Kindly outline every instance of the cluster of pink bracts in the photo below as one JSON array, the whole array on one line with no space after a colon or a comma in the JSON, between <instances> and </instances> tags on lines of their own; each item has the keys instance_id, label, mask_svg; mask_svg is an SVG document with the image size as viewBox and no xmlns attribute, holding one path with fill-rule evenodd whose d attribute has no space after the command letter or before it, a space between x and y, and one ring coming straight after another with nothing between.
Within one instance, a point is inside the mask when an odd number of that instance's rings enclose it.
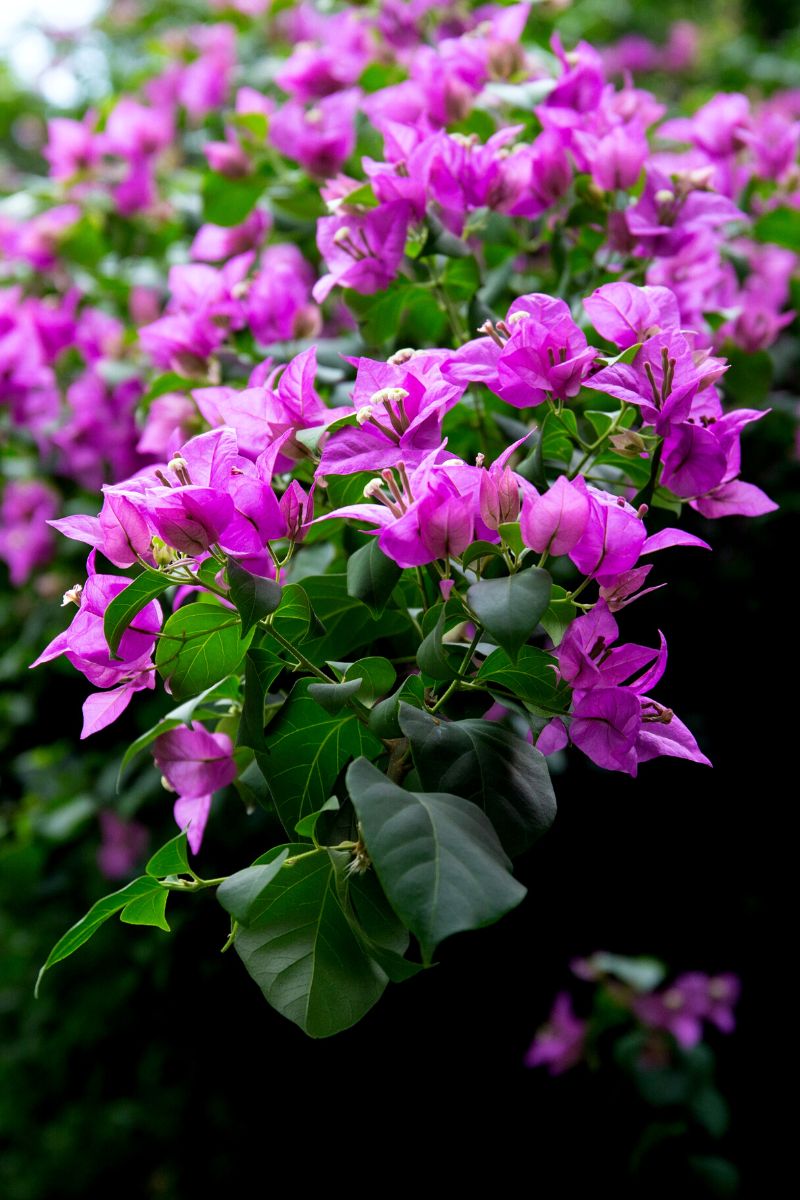
<instances>
[{"instance_id":1,"label":"cluster of pink bracts","mask_svg":"<svg viewBox=\"0 0 800 1200\"><path fill-rule=\"evenodd\" d=\"M376 12L300 5L279 15L274 28L294 46L265 90L233 86L237 63L236 31L227 23L196 27L175 35L169 66L107 112L50 121L45 152L56 204L26 221L2 219L0 245L11 270L52 273L48 294L15 283L0 292L0 391L13 423L60 479L104 492L99 514L54 519L59 494L41 477L6 485L0 551L19 584L53 552L45 522L93 548L75 620L36 661L64 653L98 690L85 704L84 736L111 723L138 690L154 686L152 652L163 614L155 601L140 613L112 658L103 633L103 612L128 579L95 572L96 551L119 568L163 562L163 547L200 565L215 549L259 576L276 577L272 542L302 542L312 522L344 517L365 524L400 568L444 564L443 595L453 586L448 566L476 539L499 544L501 525L519 521L522 543L546 560L563 556L600 589L598 604L576 619L554 654L574 696L570 718L547 723L537 745L548 753L571 741L601 765L635 774L637 763L660 753L707 761L680 720L645 694L663 673L666 651L618 644L614 613L643 593L651 553L673 545L706 545L678 529L648 534L646 505L632 505L633 491L587 475L593 448L543 490L516 472L526 438L513 443L493 462L467 462L449 450L442 422L479 385L520 414L566 410L585 389L620 403L614 446L655 463L660 486L707 517L766 514L776 506L741 474L740 433L764 412L724 408L725 342L751 352L770 346L793 315L786 311L794 254L750 239L745 208L799 207L800 96L785 92L758 106L742 95L718 95L690 117L665 120L665 106L627 77L621 88L607 81L602 54L583 42L567 52L555 35L551 54L520 44L530 5L484 6L442 19L430 2L386 3ZM372 296L404 276L412 246L437 231L487 270L482 230L490 214L527 226L529 246L513 263L518 276L532 270L565 220L578 184L594 205L592 223L604 236L593 258L600 287L569 302L533 290L515 300L505 315L447 346L394 350L385 361L350 357L355 376L347 402L328 405L317 382L315 347L259 362L276 343L352 333L355 323L341 289ZM264 168L310 176L326 208L316 225L317 254L279 236L268 194L236 226L201 225L188 244L189 261L170 267L166 295L138 284L130 289L127 339L123 322L85 300L58 252L85 215L112 203L119 218L155 224L176 218L169 185L176 163L190 154L182 138L221 108L228 112L224 140L206 140L202 153L216 175L240 185ZM155 760L179 797L179 823L191 812L196 847L213 792L233 778L230 740L197 726L159 738ZM323 501L328 479L364 471L373 473L363 502L332 508ZM140 423L134 412L152 366L194 383L157 394ZM394 64L400 80L366 93L360 83L371 64ZM353 156L365 121L382 146L381 157ZM310 459L306 431L315 431L316 475L302 485L291 473ZM494 128L486 139L451 128L477 113ZM535 133L508 116L523 107L536 116ZM265 5L241 2L238 10L257 18ZM243 355L243 334L256 352Z\"/></svg>"}]
</instances>

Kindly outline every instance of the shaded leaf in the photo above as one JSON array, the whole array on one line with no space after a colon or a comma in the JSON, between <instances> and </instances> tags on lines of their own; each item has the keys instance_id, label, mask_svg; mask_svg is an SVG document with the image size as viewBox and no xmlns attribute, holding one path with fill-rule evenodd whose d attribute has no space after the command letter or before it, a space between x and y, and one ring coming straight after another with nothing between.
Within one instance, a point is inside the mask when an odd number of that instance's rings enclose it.
<instances>
[{"instance_id":1,"label":"shaded leaf","mask_svg":"<svg viewBox=\"0 0 800 1200\"><path fill-rule=\"evenodd\" d=\"M515 664L504 650L498 647L483 663L475 677L476 681L497 683L508 689L516 698L541 711L543 715L561 714L569 707L570 690L566 684L559 681L556 658L534 647L524 646L519 653Z\"/></svg>"},{"instance_id":2,"label":"shaded leaf","mask_svg":"<svg viewBox=\"0 0 800 1200\"><path fill-rule=\"evenodd\" d=\"M259 918L269 903L263 899L269 885L278 874L289 854L289 850L285 848L270 863L248 867L228 877L217 889L217 899L224 909L243 926L247 927Z\"/></svg>"},{"instance_id":3,"label":"shaded leaf","mask_svg":"<svg viewBox=\"0 0 800 1200\"><path fill-rule=\"evenodd\" d=\"M274 580L254 575L233 559L228 559L227 574L230 590L230 597L241 617L243 635L247 634L256 623L276 610L280 605L282 593L281 585Z\"/></svg>"},{"instance_id":4,"label":"shaded leaf","mask_svg":"<svg viewBox=\"0 0 800 1200\"><path fill-rule=\"evenodd\" d=\"M309 691L313 681L303 678L295 686L278 716L267 729L263 749L257 752L257 759L269 787L277 812L287 832L291 832L302 817L321 808L330 795L337 776L349 759L361 755L376 757L382 750L381 743L361 725L352 712L328 713L314 700Z\"/></svg>"},{"instance_id":5,"label":"shaded leaf","mask_svg":"<svg viewBox=\"0 0 800 1200\"><path fill-rule=\"evenodd\" d=\"M259 902L263 907L259 921L238 932L234 945L251 977L256 981L270 1005L313 1037L328 1037L356 1023L379 999L388 981L382 969L369 957L340 906L335 889L335 853L320 850L283 869L265 889ZM344 861L350 856L338 855Z\"/></svg>"},{"instance_id":6,"label":"shaded leaf","mask_svg":"<svg viewBox=\"0 0 800 1200\"><path fill-rule=\"evenodd\" d=\"M514 856L527 849L550 828L556 813L556 802L545 757L525 740L497 723L477 719L449 722L405 704L401 704L399 717L402 730L411 743L415 765L424 789L445 791L472 801L485 811L508 854Z\"/></svg>"},{"instance_id":7,"label":"shaded leaf","mask_svg":"<svg viewBox=\"0 0 800 1200\"><path fill-rule=\"evenodd\" d=\"M520 649L537 626L549 603L552 587L552 580L548 572L540 568L531 568L501 579L482 580L470 586L467 592L467 602L490 636L515 660Z\"/></svg>"},{"instance_id":8,"label":"shaded leaf","mask_svg":"<svg viewBox=\"0 0 800 1200\"><path fill-rule=\"evenodd\" d=\"M380 616L402 573L401 569L380 550L377 539L371 537L370 541L349 557L347 568L347 591L349 595L365 603L375 616Z\"/></svg>"},{"instance_id":9,"label":"shaded leaf","mask_svg":"<svg viewBox=\"0 0 800 1200\"><path fill-rule=\"evenodd\" d=\"M511 865L487 816L474 803L446 793L410 793L390 781L366 759L358 759L347 771L347 787L358 815L369 856L393 910L419 940L424 960L428 964L437 945L453 933L493 923L521 901L526 891L510 874Z\"/></svg>"}]
</instances>

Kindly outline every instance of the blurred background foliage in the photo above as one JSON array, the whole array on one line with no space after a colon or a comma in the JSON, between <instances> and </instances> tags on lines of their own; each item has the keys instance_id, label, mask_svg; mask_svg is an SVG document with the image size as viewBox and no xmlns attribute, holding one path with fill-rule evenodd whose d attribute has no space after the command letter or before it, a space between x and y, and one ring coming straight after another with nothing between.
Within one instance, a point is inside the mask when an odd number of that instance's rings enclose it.
<instances>
[{"instance_id":1,"label":"blurred background foliage","mask_svg":"<svg viewBox=\"0 0 800 1200\"><path fill-rule=\"evenodd\" d=\"M0 653L0 1097L0 1196L12 1200L104 1195L180 1199L243 1186L251 1164L265 1191L275 1184L267 1153L300 1181L322 1168L343 1188L383 1186L385 1179L477 1181L485 1171L499 1188L511 1168L533 1189L613 1184L617 1195L725 1195L769 1195L763 1147L775 1120L773 1067L791 1017L774 999L786 954L780 928L787 796L778 781L789 763L790 721L779 700L782 668L777 632L785 610L779 575L798 498L798 467L793 457L798 341L786 335L770 353L734 364L743 402L774 406L748 440L748 474L783 506L778 519L754 525L733 518L713 537L715 553L690 564L625 623L628 639L647 641L655 624L666 628L676 648L663 698L677 708L716 764L709 775L666 760L634 782L574 761L558 782L560 813L556 828L520 869L530 897L502 926L454 941L441 955L447 965L396 990L357 1028L328 1043L311 1043L268 1008L235 959L218 955L227 933L224 915L207 895L176 904L172 935L110 924L32 1000L36 970L63 929L109 888L97 867L102 809L144 818L156 846L172 834L169 810L152 767L132 772L120 796L114 790L121 748L158 714L147 705L84 745L76 741L85 682L64 663L28 675L27 665L62 625L56 599L82 572L80 547L62 545L59 559L25 590L12 589L1 566ZM571 957L599 946L625 953L655 953L677 969L734 970L744 978L739 1033L719 1049L718 1084L731 1105L731 1126L719 1139L666 1109L657 1121L626 1082L581 1070L554 1081L521 1063ZM89 33L49 40L42 21L5 20L6 55L0 67L0 156L4 194L28 187L45 168L40 154L46 114L75 115L133 87L168 53L159 35L167 28L210 19L205 3L116 0ZM531 34L545 42L555 23L567 46L580 37L602 46L636 32L662 44L676 19L698 22L701 51L687 75L641 79L676 108L695 108L715 92L800 87L800 1L686 4L684 0L580 0L541 6L531 19ZM230 821L218 820L214 857L221 868L260 850L258 826L241 826L239 801L229 796ZM417 1147L435 1146L435 1174L420 1171ZM253 75L265 50L250 33ZM299 1106L310 1091L312 1119Z\"/></svg>"}]
</instances>

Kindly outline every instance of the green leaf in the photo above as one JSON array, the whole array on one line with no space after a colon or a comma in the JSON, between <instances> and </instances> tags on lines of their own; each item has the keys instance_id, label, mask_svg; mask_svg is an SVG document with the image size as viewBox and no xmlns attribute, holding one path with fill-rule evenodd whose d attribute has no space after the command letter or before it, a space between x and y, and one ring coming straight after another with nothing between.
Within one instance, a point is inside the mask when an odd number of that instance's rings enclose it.
<instances>
[{"instance_id":1,"label":"green leaf","mask_svg":"<svg viewBox=\"0 0 800 1200\"><path fill-rule=\"evenodd\" d=\"M449 722L406 704L401 704L399 718L402 730L411 743L415 765L423 788L448 792L472 801L485 811L508 854L514 856L526 850L550 828L556 815L556 802L545 757L525 740L495 722L472 720Z\"/></svg>"},{"instance_id":2,"label":"green leaf","mask_svg":"<svg viewBox=\"0 0 800 1200\"><path fill-rule=\"evenodd\" d=\"M104 615L104 632L112 657L116 657L120 642L124 634L137 614L174 583L167 575L147 569L136 577L111 601Z\"/></svg>"},{"instance_id":3,"label":"green leaf","mask_svg":"<svg viewBox=\"0 0 800 1200\"><path fill-rule=\"evenodd\" d=\"M516 556L520 556L526 548L522 538L520 523L516 521L514 522L503 522L498 527L498 531L504 543L513 551Z\"/></svg>"},{"instance_id":4,"label":"green leaf","mask_svg":"<svg viewBox=\"0 0 800 1200\"><path fill-rule=\"evenodd\" d=\"M423 970L425 965L405 959L410 940L408 931L393 911L374 871L369 870L365 873L352 875L347 882L347 898L350 916L357 935L368 953L385 972L392 982L402 982Z\"/></svg>"},{"instance_id":5,"label":"green leaf","mask_svg":"<svg viewBox=\"0 0 800 1200\"><path fill-rule=\"evenodd\" d=\"M348 206L348 210L352 206L357 206L370 209L377 207L379 203L370 182L365 182L342 197L343 202Z\"/></svg>"},{"instance_id":6,"label":"green leaf","mask_svg":"<svg viewBox=\"0 0 800 1200\"><path fill-rule=\"evenodd\" d=\"M240 614L242 623L242 632L245 636L258 621L276 611L281 603L282 591L281 585L274 580L254 575L233 559L228 559L227 576L230 589L230 597Z\"/></svg>"},{"instance_id":7,"label":"green leaf","mask_svg":"<svg viewBox=\"0 0 800 1200\"><path fill-rule=\"evenodd\" d=\"M187 848L187 836L185 832L181 832L152 855L145 867L147 875L160 878L188 873L189 867Z\"/></svg>"},{"instance_id":8,"label":"green leaf","mask_svg":"<svg viewBox=\"0 0 800 1200\"><path fill-rule=\"evenodd\" d=\"M247 927L258 920L270 902L264 898L269 885L277 876L289 854L288 848L284 848L270 863L248 867L228 877L217 889L217 899L224 909L243 926Z\"/></svg>"},{"instance_id":9,"label":"green leaf","mask_svg":"<svg viewBox=\"0 0 800 1200\"><path fill-rule=\"evenodd\" d=\"M554 584L552 591L551 600L547 608L540 618L540 622L555 646L560 644L566 631L573 619L577 616L578 610L572 602L566 602L562 599L567 595L566 589Z\"/></svg>"},{"instance_id":10,"label":"green leaf","mask_svg":"<svg viewBox=\"0 0 800 1200\"><path fill-rule=\"evenodd\" d=\"M463 655L454 654L446 648L442 640L445 630L446 608L442 605L435 624L417 648L416 659L421 671L431 679L439 682L452 680L457 677L459 661Z\"/></svg>"},{"instance_id":11,"label":"green leaf","mask_svg":"<svg viewBox=\"0 0 800 1200\"><path fill-rule=\"evenodd\" d=\"M272 807L271 796L262 772L254 758L244 769L240 769L238 775L233 784L240 796L247 812L252 812L261 807L271 811Z\"/></svg>"},{"instance_id":12,"label":"green leaf","mask_svg":"<svg viewBox=\"0 0 800 1200\"><path fill-rule=\"evenodd\" d=\"M327 425L320 425L298 430L295 435L296 440L309 451L313 457L319 458L320 445L324 436L340 429L357 425L357 414L354 412Z\"/></svg>"},{"instance_id":13,"label":"green leaf","mask_svg":"<svg viewBox=\"0 0 800 1200\"><path fill-rule=\"evenodd\" d=\"M359 759L347 770L347 787L359 818L367 851L393 910L418 939L425 963L430 963L437 944L454 933L491 924L522 901L526 889L512 877L510 863L488 818L475 803L444 793L410 793L392 782L365 759Z\"/></svg>"},{"instance_id":14,"label":"green leaf","mask_svg":"<svg viewBox=\"0 0 800 1200\"><path fill-rule=\"evenodd\" d=\"M618 355L611 357L599 356L597 361L605 368L621 364L632 364L643 344L639 342L623 349Z\"/></svg>"},{"instance_id":15,"label":"green leaf","mask_svg":"<svg viewBox=\"0 0 800 1200\"><path fill-rule=\"evenodd\" d=\"M388 659L378 656L370 656L358 660L346 668L344 677L345 681L360 679L361 683L358 692L358 698L364 704L370 707L380 698L389 693L397 678L396 670Z\"/></svg>"},{"instance_id":16,"label":"green leaf","mask_svg":"<svg viewBox=\"0 0 800 1200\"><path fill-rule=\"evenodd\" d=\"M340 812L340 803L337 797L331 796L326 802L321 809L302 818L295 826L295 832L302 837L313 838L315 834L317 823L323 813Z\"/></svg>"},{"instance_id":17,"label":"green leaf","mask_svg":"<svg viewBox=\"0 0 800 1200\"><path fill-rule=\"evenodd\" d=\"M72 954L89 939L104 922L131 902L152 893L154 889L163 890L160 885L149 876L142 876L132 881L121 889L97 901L83 918L73 925L53 947L38 975L35 991L37 997L42 978L47 970L56 963L63 960Z\"/></svg>"},{"instance_id":18,"label":"green leaf","mask_svg":"<svg viewBox=\"0 0 800 1200\"><path fill-rule=\"evenodd\" d=\"M378 702L370 712L369 728L377 736L383 739L390 739L403 737L399 722L399 705L402 700L419 708L423 707L425 690L423 682L419 675L411 675L405 679L398 690L392 695Z\"/></svg>"},{"instance_id":19,"label":"green leaf","mask_svg":"<svg viewBox=\"0 0 800 1200\"><path fill-rule=\"evenodd\" d=\"M156 648L155 663L160 675L169 684L173 695L178 699L188 698L196 695L224 677L238 670L252 637L252 631L242 638L240 621L231 612L216 605L193 603L176 611L168 620Z\"/></svg>"},{"instance_id":20,"label":"green leaf","mask_svg":"<svg viewBox=\"0 0 800 1200\"><path fill-rule=\"evenodd\" d=\"M476 293L480 285L480 273L478 265L474 257L448 258L442 278L442 283L449 296L458 301L470 300Z\"/></svg>"},{"instance_id":21,"label":"green leaf","mask_svg":"<svg viewBox=\"0 0 800 1200\"><path fill-rule=\"evenodd\" d=\"M381 551L376 538L370 538L369 542L352 554L348 561L347 570L347 591L349 595L365 603L376 617L381 614L402 573L401 569Z\"/></svg>"},{"instance_id":22,"label":"green leaf","mask_svg":"<svg viewBox=\"0 0 800 1200\"><path fill-rule=\"evenodd\" d=\"M236 700L239 694L239 683L236 677L230 676L207 689L199 695L192 698L174 709L149 730L136 739L126 750L121 763L118 777L117 788L125 770L135 756L153 742L158 736L182 725L189 725L203 705L209 705L219 700Z\"/></svg>"},{"instance_id":23,"label":"green leaf","mask_svg":"<svg viewBox=\"0 0 800 1200\"><path fill-rule=\"evenodd\" d=\"M294 645L301 643L307 635L311 624L311 611L309 601L305 591L299 584L287 584L282 590L281 601L272 618L271 624L275 630Z\"/></svg>"},{"instance_id":24,"label":"green leaf","mask_svg":"<svg viewBox=\"0 0 800 1200\"><path fill-rule=\"evenodd\" d=\"M401 321L401 314L408 298L408 283L395 282L386 290L366 297L349 289L344 292L345 303L358 320L360 332L367 346L377 347L394 338Z\"/></svg>"},{"instance_id":25,"label":"green leaf","mask_svg":"<svg viewBox=\"0 0 800 1200\"><path fill-rule=\"evenodd\" d=\"M229 114L228 119L234 127L247 133L254 142L265 143L268 136L269 126L268 117L263 113L245 113L237 114Z\"/></svg>"},{"instance_id":26,"label":"green leaf","mask_svg":"<svg viewBox=\"0 0 800 1200\"><path fill-rule=\"evenodd\" d=\"M478 560L488 557L503 557L503 552L501 546L486 541L478 540L467 547L461 556L461 565L464 570L468 569L472 564Z\"/></svg>"},{"instance_id":27,"label":"green leaf","mask_svg":"<svg viewBox=\"0 0 800 1200\"><path fill-rule=\"evenodd\" d=\"M763 243L771 243L788 248L796 253L800 253L800 212L794 209L783 207L771 211L758 218L754 224L752 232L756 240Z\"/></svg>"},{"instance_id":28,"label":"green leaf","mask_svg":"<svg viewBox=\"0 0 800 1200\"><path fill-rule=\"evenodd\" d=\"M245 660L244 695L237 744L257 749L262 746L264 738L265 716L265 697L285 666L284 662L268 648L251 646L246 653Z\"/></svg>"},{"instance_id":29,"label":"green leaf","mask_svg":"<svg viewBox=\"0 0 800 1200\"><path fill-rule=\"evenodd\" d=\"M515 697L538 710L544 715L562 714L569 707L570 690L566 684L559 681L557 660L540 649L526 646L519 653L514 664L503 649L494 650L481 666L475 678L477 682L493 682L502 685Z\"/></svg>"},{"instance_id":30,"label":"green leaf","mask_svg":"<svg viewBox=\"0 0 800 1200\"><path fill-rule=\"evenodd\" d=\"M289 833L302 817L321 808L330 795L339 772L351 758L361 755L376 757L382 750L381 743L361 725L352 712L328 713L310 695L311 679L299 680L277 717L267 728L263 750L257 752L257 760L267 781L279 818Z\"/></svg>"},{"instance_id":31,"label":"green leaf","mask_svg":"<svg viewBox=\"0 0 800 1200\"><path fill-rule=\"evenodd\" d=\"M173 372L168 372L156 377L151 385L139 402L142 406L147 407L152 400L162 395L173 392L184 392L190 385L186 377Z\"/></svg>"},{"instance_id":32,"label":"green leaf","mask_svg":"<svg viewBox=\"0 0 800 1200\"><path fill-rule=\"evenodd\" d=\"M341 907L336 892L336 861L346 862L350 856L320 850L281 870L261 895L262 915L256 923L238 932L234 945L249 973L273 1007L312 1037L328 1037L356 1023L378 1001L388 981L385 973L366 952Z\"/></svg>"},{"instance_id":33,"label":"green leaf","mask_svg":"<svg viewBox=\"0 0 800 1200\"><path fill-rule=\"evenodd\" d=\"M342 659L361 646L370 645L379 638L390 636L408 628L408 618L398 611L387 611L379 621L365 604L348 594L346 575L342 572L309 578L304 583L314 613L325 631L320 636L311 638L304 645L304 654L313 662L318 663Z\"/></svg>"},{"instance_id":34,"label":"green leaf","mask_svg":"<svg viewBox=\"0 0 800 1200\"><path fill-rule=\"evenodd\" d=\"M157 884L155 889L128 902L120 913L120 919L123 923L135 925L153 926L170 933L170 927L166 919L165 912L169 894L168 889Z\"/></svg>"},{"instance_id":35,"label":"green leaf","mask_svg":"<svg viewBox=\"0 0 800 1200\"><path fill-rule=\"evenodd\" d=\"M220 226L231 227L241 224L254 208L266 185L266 180L259 176L248 176L241 178L229 178L209 171L204 178L202 187L203 203L203 220Z\"/></svg>"},{"instance_id":36,"label":"green leaf","mask_svg":"<svg viewBox=\"0 0 800 1200\"><path fill-rule=\"evenodd\" d=\"M536 628L548 606L552 589L552 579L548 572L540 568L529 568L509 577L481 581L470 586L467 592L467 602L490 636L516 661L518 652Z\"/></svg>"},{"instance_id":37,"label":"green leaf","mask_svg":"<svg viewBox=\"0 0 800 1200\"><path fill-rule=\"evenodd\" d=\"M333 682L329 683L311 682L308 688L308 694L323 708L330 714L337 714L347 707L349 701L361 687L361 679L357 678L346 682Z\"/></svg>"}]
</instances>

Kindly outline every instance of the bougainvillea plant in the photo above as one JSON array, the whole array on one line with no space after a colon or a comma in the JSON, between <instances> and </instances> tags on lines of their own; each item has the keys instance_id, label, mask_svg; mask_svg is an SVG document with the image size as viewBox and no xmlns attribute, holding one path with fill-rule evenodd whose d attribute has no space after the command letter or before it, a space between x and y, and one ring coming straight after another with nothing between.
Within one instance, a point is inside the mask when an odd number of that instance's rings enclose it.
<instances>
[{"instance_id":1,"label":"bougainvillea plant","mask_svg":"<svg viewBox=\"0 0 800 1200\"><path fill-rule=\"evenodd\" d=\"M366 7L230 4L229 20L162 33L162 66L102 106L48 123L48 202L0 227L14 281L0 293L0 379L15 431L65 478L99 495L57 517L58 494L39 476L8 483L1 551L20 582L52 552L50 527L90 548L85 577L63 596L74 616L33 665L64 656L89 682L82 736L110 727L142 691L163 691L163 717L124 752L120 773L147 754L173 797L177 836L148 860L145 873L101 901L56 944L42 971L72 953L109 917L165 929L171 895L213 888L230 921L229 941L271 1005L313 1036L328 1036L359 1021L387 987L430 965L445 937L495 922L525 898L511 864L548 830L556 811L547 758L572 745L599 767L628 774L663 754L709 765L689 728L657 697L668 649L660 631L644 646L625 639L625 609L664 583L673 548L710 549L679 523L685 506L708 518L766 515L776 505L742 474L740 435L765 411L731 404L730 359L762 351L783 329L795 255L779 242L797 198L798 98L719 94L695 112L669 118L657 96L606 74L601 54L584 42L566 50L529 7L386 3ZM276 834L255 860L200 874L194 867L214 855L214 794L231 784L240 791L242 823L260 805L274 817Z\"/></svg>"}]
</instances>

